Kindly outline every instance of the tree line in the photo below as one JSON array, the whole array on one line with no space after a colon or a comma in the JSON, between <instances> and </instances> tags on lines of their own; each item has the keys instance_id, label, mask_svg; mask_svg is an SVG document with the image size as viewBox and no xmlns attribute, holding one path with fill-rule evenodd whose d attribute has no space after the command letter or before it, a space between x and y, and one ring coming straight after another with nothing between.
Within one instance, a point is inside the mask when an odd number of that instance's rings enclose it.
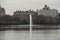
<instances>
[{"instance_id":1,"label":"tree line","mask_svg":"<svg viewBox=\"0 0 60 40\"><path fill-rule=\"evenodd\" d=\"M60 17L59 16L55 17L49 16L40 15L38 16L32 16L32 23L35 24L39 25L42 24L50 24L52 25L57 24L55 25L59 24L60 24ZM29 20L30 22L29 17L27 19L23 20L20 19L22 18L17 17L13 17L9 15L5 15L5 16L0 17L0 25L18 25L29 24Z\"/></svg>"}]
</instances>

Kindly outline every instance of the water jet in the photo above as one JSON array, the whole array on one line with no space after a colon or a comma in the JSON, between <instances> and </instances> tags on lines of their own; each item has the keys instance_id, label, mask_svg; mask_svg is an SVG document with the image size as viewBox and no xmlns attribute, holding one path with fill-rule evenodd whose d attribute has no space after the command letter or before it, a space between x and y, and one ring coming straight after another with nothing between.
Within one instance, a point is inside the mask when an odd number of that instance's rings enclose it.
<instances>
[{"instance_id":1,"label":"water jet","mask_svg":"<svg viewBox=\"0 0 60 40\"><path fill-rule=\"evenodd\" d=\"M32 15L30 13L30 40L32 40Z\"/></svg>"}]
</instances>

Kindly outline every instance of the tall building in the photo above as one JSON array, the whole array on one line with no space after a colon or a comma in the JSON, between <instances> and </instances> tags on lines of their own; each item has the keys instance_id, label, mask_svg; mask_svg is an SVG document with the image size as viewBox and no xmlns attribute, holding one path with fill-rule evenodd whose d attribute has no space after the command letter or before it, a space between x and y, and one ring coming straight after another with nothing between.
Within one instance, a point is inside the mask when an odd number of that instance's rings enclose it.
<instances>
[{"instance_id":1,"label":"tall building","mask_svg":"<svg viewBox=\"0 0 60 40\"><path fill-rule=\"evenodd\" d=\"M5 14L5 9L3 7L2 9L0 4L0 15L0 16L4 16Z\"/></svg>"},{"instance_id":2,"label":"tall building","mask_svg":"<svg viewBox=\"0 0 60 40\"><path fill-rule=\"evenodd\" d=\"M54 9L50 9L50 6L49 8L46 4L43 9L39 10L38 11L38 15L50 16L55 17L53 16L58 16L58 10Z\"/></svg>"}]
</instances>

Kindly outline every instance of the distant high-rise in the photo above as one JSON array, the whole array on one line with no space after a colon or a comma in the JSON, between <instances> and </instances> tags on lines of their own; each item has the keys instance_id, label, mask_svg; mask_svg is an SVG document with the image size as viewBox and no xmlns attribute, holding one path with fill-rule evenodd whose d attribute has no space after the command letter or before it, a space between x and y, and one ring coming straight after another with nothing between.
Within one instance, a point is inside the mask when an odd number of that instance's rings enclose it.
<instances>
[{"instance_id":1,"label":"distant high-rise","mask_svg":"<svg viewBox=\"0 0 60 40\"><path fill-rule=\"evenodd\" d=\"M49 8L46 4L43 9L39 10L38 11L38 15L50 16L52 16L53 17L58 15L58 10L54 9L50 9L50 6Z\"/></svg>"},{"instance_id":2,"label":"distant high-rise","mask_svg":"<svg viewBox=\"0 0 60 40\"><path fill-rule=\"evenodd\" d=\"M2 9L0 4L0 15L0 16L4 16L5 14L5 9L3 7Z\"/></svg>"}]
</instances>

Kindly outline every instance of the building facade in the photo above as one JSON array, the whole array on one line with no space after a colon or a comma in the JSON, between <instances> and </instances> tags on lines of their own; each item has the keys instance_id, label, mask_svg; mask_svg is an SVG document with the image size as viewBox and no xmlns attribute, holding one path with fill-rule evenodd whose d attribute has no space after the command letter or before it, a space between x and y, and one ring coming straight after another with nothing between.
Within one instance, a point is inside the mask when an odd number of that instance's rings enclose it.
<instances>
[{"instance_id":1,"label":"building facade","mask_svg":"<svg viewBox=\"0 0 60 40\"><path fill-rule=\"evenodd\" d=\"M58 10L54 9L50 9L50 6L49 8L46 4L43 9L39 10L38 11L38 15L50 16L55 17L53 16L58 16Z\"/></svg>"},{"instance_id":2,"label":"building facade","mask_svg":"<svg viewBox=\"0 0 60 40\"><path fill-rule=\"evenodd\" d=\"M5 14L5 9L3 7L2 9L0 4L0 15L0 16L4 16Z\"/></svg>"},{"instance_id":3,"label":"building facade","mask_svg":"<svg viewBox=\"0 0 60 40\"><path fill-rule=\"evenodd\" d=\"M27 11L18 11L14 12L14 16L13 14L14 17L18 17L22 20L27 20L28 21L29 20L29 16L31 13L32 16L36 16L37 14L38 13L30 10Z\"/></svg>"}]
</instances>

